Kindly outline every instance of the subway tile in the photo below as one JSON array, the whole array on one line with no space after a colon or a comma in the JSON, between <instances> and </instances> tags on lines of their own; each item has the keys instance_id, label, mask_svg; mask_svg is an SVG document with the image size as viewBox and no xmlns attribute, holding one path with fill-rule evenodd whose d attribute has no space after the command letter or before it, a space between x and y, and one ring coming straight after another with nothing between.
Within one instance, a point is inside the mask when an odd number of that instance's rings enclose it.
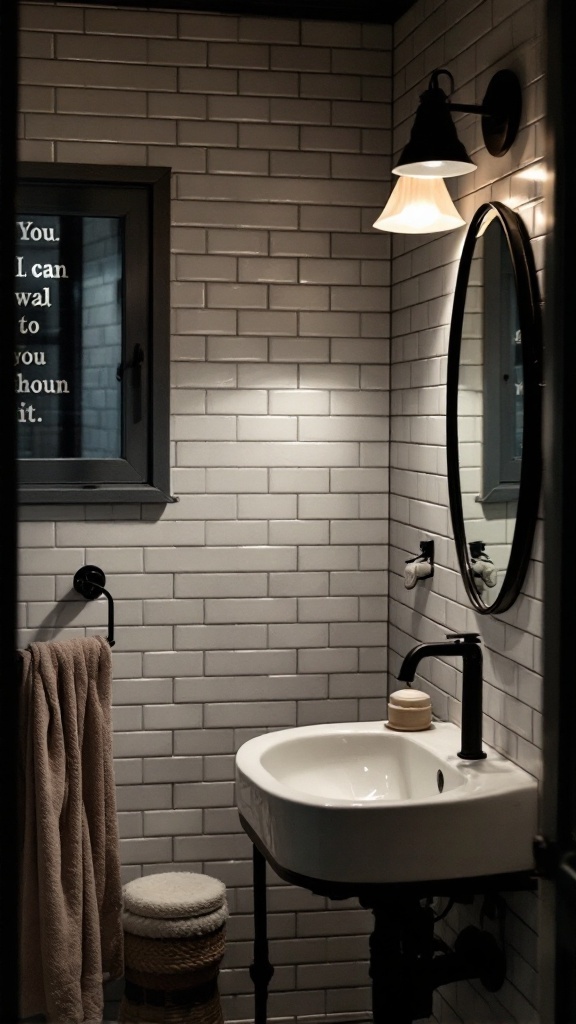
<instances>
[{"instance_id":1,"label":"subway tile","mask_svg":"<svg viewBox=\"0 0 576 1024\"><path fill-rule=\"evenodd\" d=\"M79 8L58 7L47 9L38 4L24 3L19 14L19 28L24 32L37 30L42 31L56 32L61 31L82 32L84 28L84 11Z\"/></svg>"},{"instance_id":2,"label":"subway tile","mask_svg":"<svg viewBox=\"0 0 576 1024\"><path fill-rule=\"evenodd\" d=\"M299 597L298 602L298 621L303 622L327 622L351 620L357 620L359 616L359 609L358 600L355 596L347 597Z\"/></svg>"},{"instance_id":3,"label":"subway tile","mask_svg":"<svg viewBox=\"0 0 576 1024\"><path fill-rule=\"evenodd\" d=\"M270 308L275 309L320 310L328 310L330 293L328 287L309 285L276 285L272 284L269 288L269 300ZM325 334L330 332L324 330Z\"/></svg>"},{"instance_id":4,"label":"subway tile","mask_svg":"<svg viewBox=\"0 0 576 1024\"><path fill-rule=\"evenodd\" d=\"M193 675L200 675L202 670L202 654L189 651L179 651L172 650L164 652L149 651L144 654L143 666L146 676L164 676L170 678L175 674L182 675L186 674Z\"/></svg>"},{"instance_id":5,"label":"subway tile","mask_svg":"<svg viewBox=\"0 0 576 1024\"><path fill-rule=\"evenodd\" d=\"M252 388L265 386L269 388L296 387L297 381L297 367L293 365L238 365L238 387Z\"/></svg>"},{"instance_id":6,"label":"subway tile","mask_svg":"<svg viewBox=\"0 0 576 1024\"><path fill-rule=\"evenodd\" d=\"M297 126L278 124L260 124L256 122L250 123L238 123L238 144L240 148L261 149L266 151L283 150L289 150L297 152L299 148L299 134Z\"/></svg>"},{"instance_id":7,"label":"subway tile","mask_svg":"<svg viewBox=\"0 0 576 1024\"><path fill-rule=\"evenodd\" d=\"M172 785L130 785L128 786L116 786L116 802L118 811L135 811L151 809L169 809L172 805Z\"/></svg>"},{"instance_id":8,"label":"subway tile","mask_svg":"<svg viewBox=\"0 0 576 1024\"><path fill-rule=\"evenodd\" d=\"M169 755L172 751L172 734L168 731L137 731L133 732L115 732L113 742L114 756L118 758L123 757L137 757L161 755Z\"/></svg>"},{"instance_id":9,"label":"subway tile","mask_svg":"<svg viewBox=\"0 0 576 1024\"><path fill-rule=\"evenodd\" d=\"M311 74L304 72L301 76L301 94L303 98L322 98L346 100L357 100L361 98L362 92L362 81L359 76L350 75L322 74Z\"/></svg>"},{"instance_id":10,"label":"subway tile","mask_svg":"<svg viewBox=\"0 0 576 1024\"><path fill-rule=\"evenodd\" d=\"M266 647L266 628L263 624L245 625L236 625L228 624L224 626L216 625L177 625L174 630L174 646L176 650L218 650L262 648Z\"/></svg>"},{"instance_id":11,"label":"subway tile","mask_svg":"<svg viewBox=\"0 0 576 1024\"><path fill-rule=\"evenodd\" d=\"M284 416L274 416L270 414L263 416L240 416L237 420L237 436L239 441L251 441L255 440L266 441L297 441L298 423L294 417Z\"/></svg>"},{"instance_id":12,"label":"subway tile","mask_svg":"<svg viewBox=\"0 0 576 1024\"><path fill-rule=\"evenodd\" d=\"M167 12L145 11L134 17L133 12L120 10L104 11L97 9L86 9L85 16L85 31L89 33L119 36L168 37L172 44L177 33L177 16L175 12Z\"/></svg>"},{"instance_id":13,"label":"subway tile","mask_svg":"<svg viewBox=\"0 0 576 1024\"><path fill-rule=\"evenodd\" d=\"M208 783L174 783L174 808L202 808L207 807L212 808L220 806L229 807L233 804L233 784L228 782Z\"/></svg>"},{"instance_id":14,"label":"subway tile","mask_svg":"<svg viewBox=\"0 0 576 1024\"><path fill-rule=\"evenodd\" d=\"M73 60L78 61L119 62L123 64L134 63L142 65L146 63L147 44L145 39L135 38L133 31L130 38L97 35L93 34L61 34L56 37L56 55L59 61Z\"/></svg>"},{"instance_id":15,"label":"subway tile","mask_svg":"<svg viewBox=\"0 0 576 1024\"><path fill-rule=\"evenodd\" d=\"M271 543L303 545L326 544L330 542L328 521L313 521L297 520L283 521L279 520L270 522L269 530Z\"/></svg>"},{"instance_id":16,"label":"subway tile","mask_svg":"<svg viewBox=\"0 0 576 1024\"><path fill-rule=\"evenodd\" d=\"M140 837L142 830L142 812L118 812L118 826L120 839Z\"/></svg>"},{"instance_id":17,"label":"subway tile","mask_svg":"<svg viewBox=\"0 0 576 1024\"><path fill-rule=\"evenodd\" d=\"M237 18L233 17L224 18L206 13L196 14L181 13L179 17L178 32L180 39L193 39L204 38L208 40L226 40L235 41L238 37L239 24Z\"/></svg>"},{"instance_id":18,"label":"subway tile","mask_svg":"<svg viewBox=\"0 0 576 1024\"><path fill-rule=\"evenodd\" d=\"M213 336L207 339L207 357L211 360L236 361L259 361L264 363L267 359L268 347L266 338L233 337L229 338Z\"/></svg>"},{"instance_id":19,"label":"subway tile","mask_svg":"<svg viewBox=\"0 0 576 1024\"><path fill-rule=\"evenodd\" d=\"M313 178L320 178L327 179L332 175L330 156L326 153L312 152L293 153L288 166L284 153L270 153L270 174L274 176L289 177L295 176L308 179Z\"/></svg>"},{"instance_id":20,"label":"subway tile","mask_svg":"<svg viewBox=\"0 0 576 1024\"><path fill-rule=\"evenodd\" d=\"M238 597L265 596L267 591L267 577L265 573L244 573L240 574L221 572L214 573L195 573L177 574L175 581L176 596L215 597Z\"/></svg>"},{"instance_id":21,"label":"subway tile","mask_svg":"<svg viewBox=\"0 0 576 1024\"><path fill-rule=\"evenodd\" d=\"M358 495L348 494L301 494L298 500L298 515L300 519L344 519L357 518L359 511Z\"/></svg>"},{"instance_id":22,"label":"subway tile","mask_svg":"<svg viewBox=\"0 0 576 1024\"><path fill-rule=\"evenodd\" d=\"M262 494L238 495L238 518L268 519L282 519L295 518L297 510L297 500L294 494Z\"/></svg>"},{"instance_id":23,"label":"subway tile","mask_svg":"<svg viewBox=\"0 0 576 1024\"><path fill-rule=\"evenodd\" d=\"M193 42L189 41L180 41L172 39L163 39L156 36L148 39L149 65L174 65L178 70L178 80L180 90L187 89L186 74L193 75L196 66L202 69L201 74L207 75L205 68L207 57L207 46L205 41L197 40ZM202 81L206 80L205 76Z\"/></svg>"},{"instance_id":24,"label":"subway tile","mask_svg":"<svg viewBox=\"0 0 576 1024\"><path fill-rule=\"evenodd\" d=\"M289 726L296 724L296 702L282 701L269 702L264 700L244 703L206 705L205 711L207 725L217 727L250 728L254 727Z\"/></svg>"},{"instance_id":25,"label":"subway tile","mask_svg":"<svg viewBox=\"0 0 576 1024\"><path fill-rule=\"evenodd\" d=\"M350 389L358 386L359 376L357 366L340 366L326 365L320 366L306 365L300 367L300 384L302 388L325 389L332 389L339 388Z\"/></svg>"},{"instance_id":26,"label":"subway tile","mask_svg":"<svg viewBox=\"0 0 576 1024\"><path fill-rule=\"evenodd\" d=\"M181 600L175 599L160 601L144 601L144 624L176 624L184 620L188 622L201 622L203 613L201 601Z\"/></svg>"},{"instance_id":27,"label":"subway tile","mask_svg":"<svg viewBox=\"0 0 576 1024\"><path fill-rule=\"evenodd\" d=\"M230 729L199 729L189 731L183 730L176 730L174 734L174 756L196 756L228 753L234 751L234 732Z\"/></svg>"},{"instance_id":28,"label":"subway tile","mask_svg":"<svg viewBox=\"0 0 576 1024\"><path fill-rule=\"evenodd\" d=\"M271 573L269 580L270 596L319 596L328 594L329 580L328 572L301 572L299 573Z\"/></svg>"},{"instance_id":29,"label":"subway tile","mask_svg":"<svg viewBox=\"0 0 576 1024\"><path fill-rule=\"evenodd\" d=\"M175 837L174 846L176 860L206 861L208 859L217 861L237 859L243 856L246 858L249 854L249 841L246 835L184 835L180 837ZM233 919L229 919L226 926L227 938L234 934L233 921L237 920L235 914Z\"/></svg>"},{"instance_id":30,"label":"subway tile","mask_svg":"<svg viewBox=\"0 0 576 1024\"><path fill-rule=\"evenodd\" d=\"M296 493L324 491L329 490L329 469L317 468L313 469L301 468L296 469L288 468L270 468L270 492Z\"/></svg>"},{"instance_id":31,"label":"subway tile","mask_svg":"<svg viewBox=\"0 0 576 1024\"><path fill-rule=\"evenodd\" d=\"M317 391L307 390L291 391L276 391L270 393L270 415L292 415L307 414L326 415L329 410L329 394L325 391Z\"/></svg>"},{"instance_id":32,"label":"subway tile","mask_svg":"<svg viewBox=\"0 0 576 1024\"><path fill-rule=\"evenodd\" d=\"M298 96L299 78L298 73L275 71L274 75L267 71L255 70L240 70L238 77L238 91L240 95L260 95L268 97L272 95L279 96Z\"/></svg>"},{"instance_id":33,"label":"subway tile","mask_svg":"<svg viewBox=\"0 0 576 1024\"><path fill-rule=\"evenodd\" d=\"M383 492L386 486L386 479L382 469L346 469L332 468L330 472L330 488L332 492L350 492L354 493ZM334 394L332 400L336 399Z\"/></svg>"},{"instance_id":34,"label":"subway tile","mask_svg":"<svg viewBox=\"0 0 576 1024\"><path fill-rule=\"evenodd\" d=\"M142 759L137 758L127 759L114 759L114 777L116 786L124 785L128 786L142 783L144 781L143 776L143 763Z\"/></svg>"},{"instance_id":35,"label":"subway tile","mask_svg":"<svg viewBox=\"0 0 576 1024\"><path fill-rule=\"evenodd\" d=\"M114 732L118 732L142 729L142 707L118 706L112 708L112 720Z\"/></svg>"},{"instance_id":36,"label":"subway tile","mask_svg":"<svg viewBox=\"0 0 576 1024\"><path fill-rule=\"evenodd\" d=\"M96 60L93 62L76 60L70 61L24 58L21 63L21 79L25 84L83 86L93 88L150 90L167 90L172 92L176 91L176 69L159 67L155 68L137 64L113 63Z\"/></svg>"},{"instance_id":37,"label":"subway tile","mask_svg":"<svg viewBox=\"0 0 576 1024\"><path fill-rule=\"evenodd\" d=\"M359 557L357 545L334 545L330 544L323 547L309 547L304 545L299 548L298 557L298 565L300 570L305 571L316 570L355 569L359 568Z\"/></svg>"},{"instance_id":38,"label":"subway tile","mask_svg":"<svg viewBox=\"0 0 576 1024\"><path fill-rule=\"evenodd\" d=\"M164 783L200 781L202 777L203 767L201 756L192 757L180 756L174 756L166 757L156 756L149 758L145 757L142 762L143 777L140 781L147 783Z\"/></svg>"},{"instance_id":39,"label":"subway tile","mask_svg":"<svg viewBox=\"0 0 576 1024\"><path fill-rule=\"evenodd\" d=\"M351 127L344 128L331 126L327 127L317 126L311 127L303 125L301 130L300 145L302 151L326 151L330 153L340 152L349 153L359 153L361 149L361 134L359 129Z\"/></svg>"},{"instance_id":40,"label":"subway tile","mask_svg":"<svg viewBox=\"0 0 576 1024\"><path fill-rule=\"evenodd\" d=\"M356 415L352 417L341 417L301 416L299 423L299 433L301 441L345 441L356 440L361 441L388 440L388 424L383 417Z\"/></svg>"},{"instance_id":41,"label":"subway tile","mask_svg":"<svg viewBox=\"0 0 576 1024\"><path fill-rule=\"evenodd\" d=\"M179 445L182 450L182 459L185 464L211 466L234 463L249 467L270 466L281 464L324 467L328 465L353 465L358 463L357 443L343 441L337 444L322 441L305 443L293 442L269 442L247 441L234 443L210 441L199 444L192 442L183 442Z\"/></svg>"},{"instance_id":42,"label":"subway tile","mask_svg":"<svg viewBox=\"0 0 576 1024\"><path fill-rule=\"evenodd\" d=\"M249 257L245 256L238 260L239 281L278 282L294 282L297 277L297 263L295 259L277 258Z\"/></svg>"},{"instance_id":43,"label":"subway tile","mask_svg":"<svg viewBox=\"0 0 576 1024\"><path fill-rule=\"evenodd\" d=\"M382 645L383 638L381 622L332 622L330 626L330 642L333 647L344 646L365 646Z\"/></svg>"},{"instance_id":44,"label":"subway tile","mask_svg":"<svg viewBox=\"0 0 576 1024\"><path fill-rule=\"evenodd\" d=\"M228 521L215 522L207 524L206 535L206 541L208 546L225 544L234 545L264 545L267 540L267 524L262 521L246 521L232 523Z\"/></svg>"},{"instance_id":45,"label":"subway tile","mask_svg":"<svg viewBox=\"0 0 576 1024\"><path fill-rule=\"evenodd\" d=\"M295 621L297 608L295 599L291 598L223 599L205 599L205 623L238 623L261 622L278 622Z\"/></svg>"},{"instance_id":46,"label":"subway tile","mask_svg":"<svg viewBox=\"0 0 576 1024\"><path fill-rule=\"evenodd\" d=\"M272 338L270 340L270 361L293 362L311 362L324 363L328 357L329 341L325 338L308 338L304 337L294 338Z\"/></svg>"},{"instance_id":47,"label":"subway tile","mask_svg":"<svg viewBox=\"0 0 576 1024\"><path fill-rule=\"evenodd\" d=\"M348 572L334 571L330 573L330 594L335 595L350 595L355 594L360 595L385 593L387 588L387 574L379 570L364 569L358 572Z\"/></svg>"},{"instance_id":48,"label":"subway tile","mask_svg":"<svg viewBox=\"0 0 576 1024\"><path fill-rule=\"evenodd\" d=\"M209 47L209 63L211 67L231 67L235 69L243 68L258 69L269 69L269 46L255 43L247 43L237 44L233 42L212 42Z\"/></svg>"},{"instance_id":49,"label":"subway tile","mask_svg":"<svg viewBox=\"0 0 576 1024\"><path fill-rule=\"evenodd\" d=\"M54 56L54 39L52 35L42 32L27 32L23 37L20 46L20 56L23 57L49 59Z\"/></svg>"},{"instance_id":50,"label":"subway tile","mask_svg":"<svg viewBox=\"0 0 576 1024\"><path fill-rule=\"evenodd\" d=\"M303 230L296 233L285 231L270 231L270 253L274 256L280 256L325 257L329 255L330 245L330 239L327 227L322 231ZM302 210L302 216L306 215L306 211Z\"/></svg>"},{"instance_id":51,"label":"subway tile","mask_svg":"<svg viewBox=\"0 0 576 1024\"><path fill-rule=\"evenodd\" d=\"M202 727L202 706L198 704L179 705L171 704L167 705L153 705L144 707L144 728L154 730Z\"/></svg>"},{"instance_id":52,"label":"subway tile","mask_svg":"<svg viewBox=\"0 0 576 1024\"><path fill-rule=\"evenodd\" d=\"M167 838L136 838L132 839L121 839L119 843L120 853L120 860L122 864L141 864L145 862L152 864L157 862L170 861L172 857L172 841Z\"/></svg>"},{"instance_id":53,"label":"subway tile","mask_svg":"<svg viewBox=\"0 0 576 1024\"><path fill-rule=\"evenodd\" d=\"M274 650L271 637L269 646L264 650L207 651L205 656L206 674L218 676L233 673L239 677L256 675L265 676L272 674L290 674L296 672L296 652L290 649L282 650Z\"/></svg>"},{"instance_id":54,"label":"subway tile","mask_svg":"<svg viewBox=\"0 0 576 1024\"><path fill-rule=\"evenodd\" d=\"M202 809L186 810L173 809L165 811L144 811L144 836L177 836L197 834L202 831Z\"/></svg>"},{"instance_id":55,"label":"subway tile","mask_svg":"<svg viewBox=\"0 0 576 1024\"><path fill-rule=\"evenodd\" d=\"M179 94L175 96L164 92L148 94L148 118L163 118L184 120L188 119L201 120L206 119L206 99L202 96L192 96L188 94Z\"/></svg>"}]
</instances>

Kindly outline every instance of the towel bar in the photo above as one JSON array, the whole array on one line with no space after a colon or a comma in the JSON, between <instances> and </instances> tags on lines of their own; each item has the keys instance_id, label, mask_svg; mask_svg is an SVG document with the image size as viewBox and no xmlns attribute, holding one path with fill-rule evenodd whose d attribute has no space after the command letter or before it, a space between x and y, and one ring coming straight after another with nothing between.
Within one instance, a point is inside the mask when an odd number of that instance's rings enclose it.
<instances>
[{"instance_id":1,"label":"towel bar","mask_svg":"<svg viewBox=\"0 0 576 1024\"><path fill-rule=\"evenodd\" d=\"M104 587L106 580L105 574L99 567L92 565L85 565L75 572L73 583L74 589L87 600L95 600L103 594L108 600L108 633L107 640L110 647L114 647L114 605L112 596Z\"/></svg>"}]
</instances>

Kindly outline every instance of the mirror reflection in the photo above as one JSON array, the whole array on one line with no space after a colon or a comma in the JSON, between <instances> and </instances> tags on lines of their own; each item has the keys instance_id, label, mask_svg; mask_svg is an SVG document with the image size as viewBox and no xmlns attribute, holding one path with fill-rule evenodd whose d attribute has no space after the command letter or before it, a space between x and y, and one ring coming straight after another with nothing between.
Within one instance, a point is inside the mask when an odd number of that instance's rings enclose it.
<instances>
[{"instance_id":1,"label":"mirror reflection","mask_svg":"<svg viewBox=\"0 0 576 1024\"><path fill-rule=\"evenodd\" d=\"M460 566L469 596L480 611L498 611L510 606L521 585L529 554L537 512L539 480L539 383L535 371L539 364L539 312L536 296L536 282L529 239L518 215L497 202L480 207L468 231L458 275L450 337L447 411L449 483L452 516Z\"/></svg>"}]
</instances>

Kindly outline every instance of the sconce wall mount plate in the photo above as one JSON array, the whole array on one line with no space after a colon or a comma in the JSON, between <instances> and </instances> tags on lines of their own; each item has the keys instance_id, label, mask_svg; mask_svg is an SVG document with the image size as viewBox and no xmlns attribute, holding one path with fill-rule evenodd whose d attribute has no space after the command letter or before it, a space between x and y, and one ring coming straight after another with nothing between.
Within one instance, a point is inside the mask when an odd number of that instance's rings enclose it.
<instances>
[{"instance_id":1,"label":"sconce wall mount plate","mask_svg":"<svg viewBox=\"0 0 576 1024\"><path fill-rule=\"evenodd\" d=\"M495 74L488 85L482 104L482 119L481 124L484 142L489 153L495 157L504 156L512 144L518 132L522 108L522 95L520 83L514 72L503 68Z\"/></svg>"}]
</instances>

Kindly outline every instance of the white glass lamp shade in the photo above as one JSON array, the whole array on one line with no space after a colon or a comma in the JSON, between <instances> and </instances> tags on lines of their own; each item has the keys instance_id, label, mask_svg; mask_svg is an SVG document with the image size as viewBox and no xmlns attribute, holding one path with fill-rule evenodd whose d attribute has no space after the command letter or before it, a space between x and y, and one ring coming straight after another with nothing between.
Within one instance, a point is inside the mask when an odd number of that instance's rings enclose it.
<instances>
[{"instance_id":1,"label":"white glass lamp shade","mask_svg":"<svg viewBox=\"0 0 576 1024\"><path fill-rule=\"evenodd\" d=\"M393 173L399 176L424 177L436 177L441 176L445 178L465 175L477 169L477 165L470 161L460 161L453 159L431 159L399 164L393 168Z\"/></svg>"},{"instance_id":2,"label":"white glass lamp shade","mask_svg":"<svg viewBox=\"0 0 576 1024\"><path fill-rule=\"evenodd\" d=\"M379 230L410 234L417 234L443 232L461 227L465 222L454 206L443 178L415 178L400 176L384 209L372 226Z\"/></svg>"}]
</instances>

